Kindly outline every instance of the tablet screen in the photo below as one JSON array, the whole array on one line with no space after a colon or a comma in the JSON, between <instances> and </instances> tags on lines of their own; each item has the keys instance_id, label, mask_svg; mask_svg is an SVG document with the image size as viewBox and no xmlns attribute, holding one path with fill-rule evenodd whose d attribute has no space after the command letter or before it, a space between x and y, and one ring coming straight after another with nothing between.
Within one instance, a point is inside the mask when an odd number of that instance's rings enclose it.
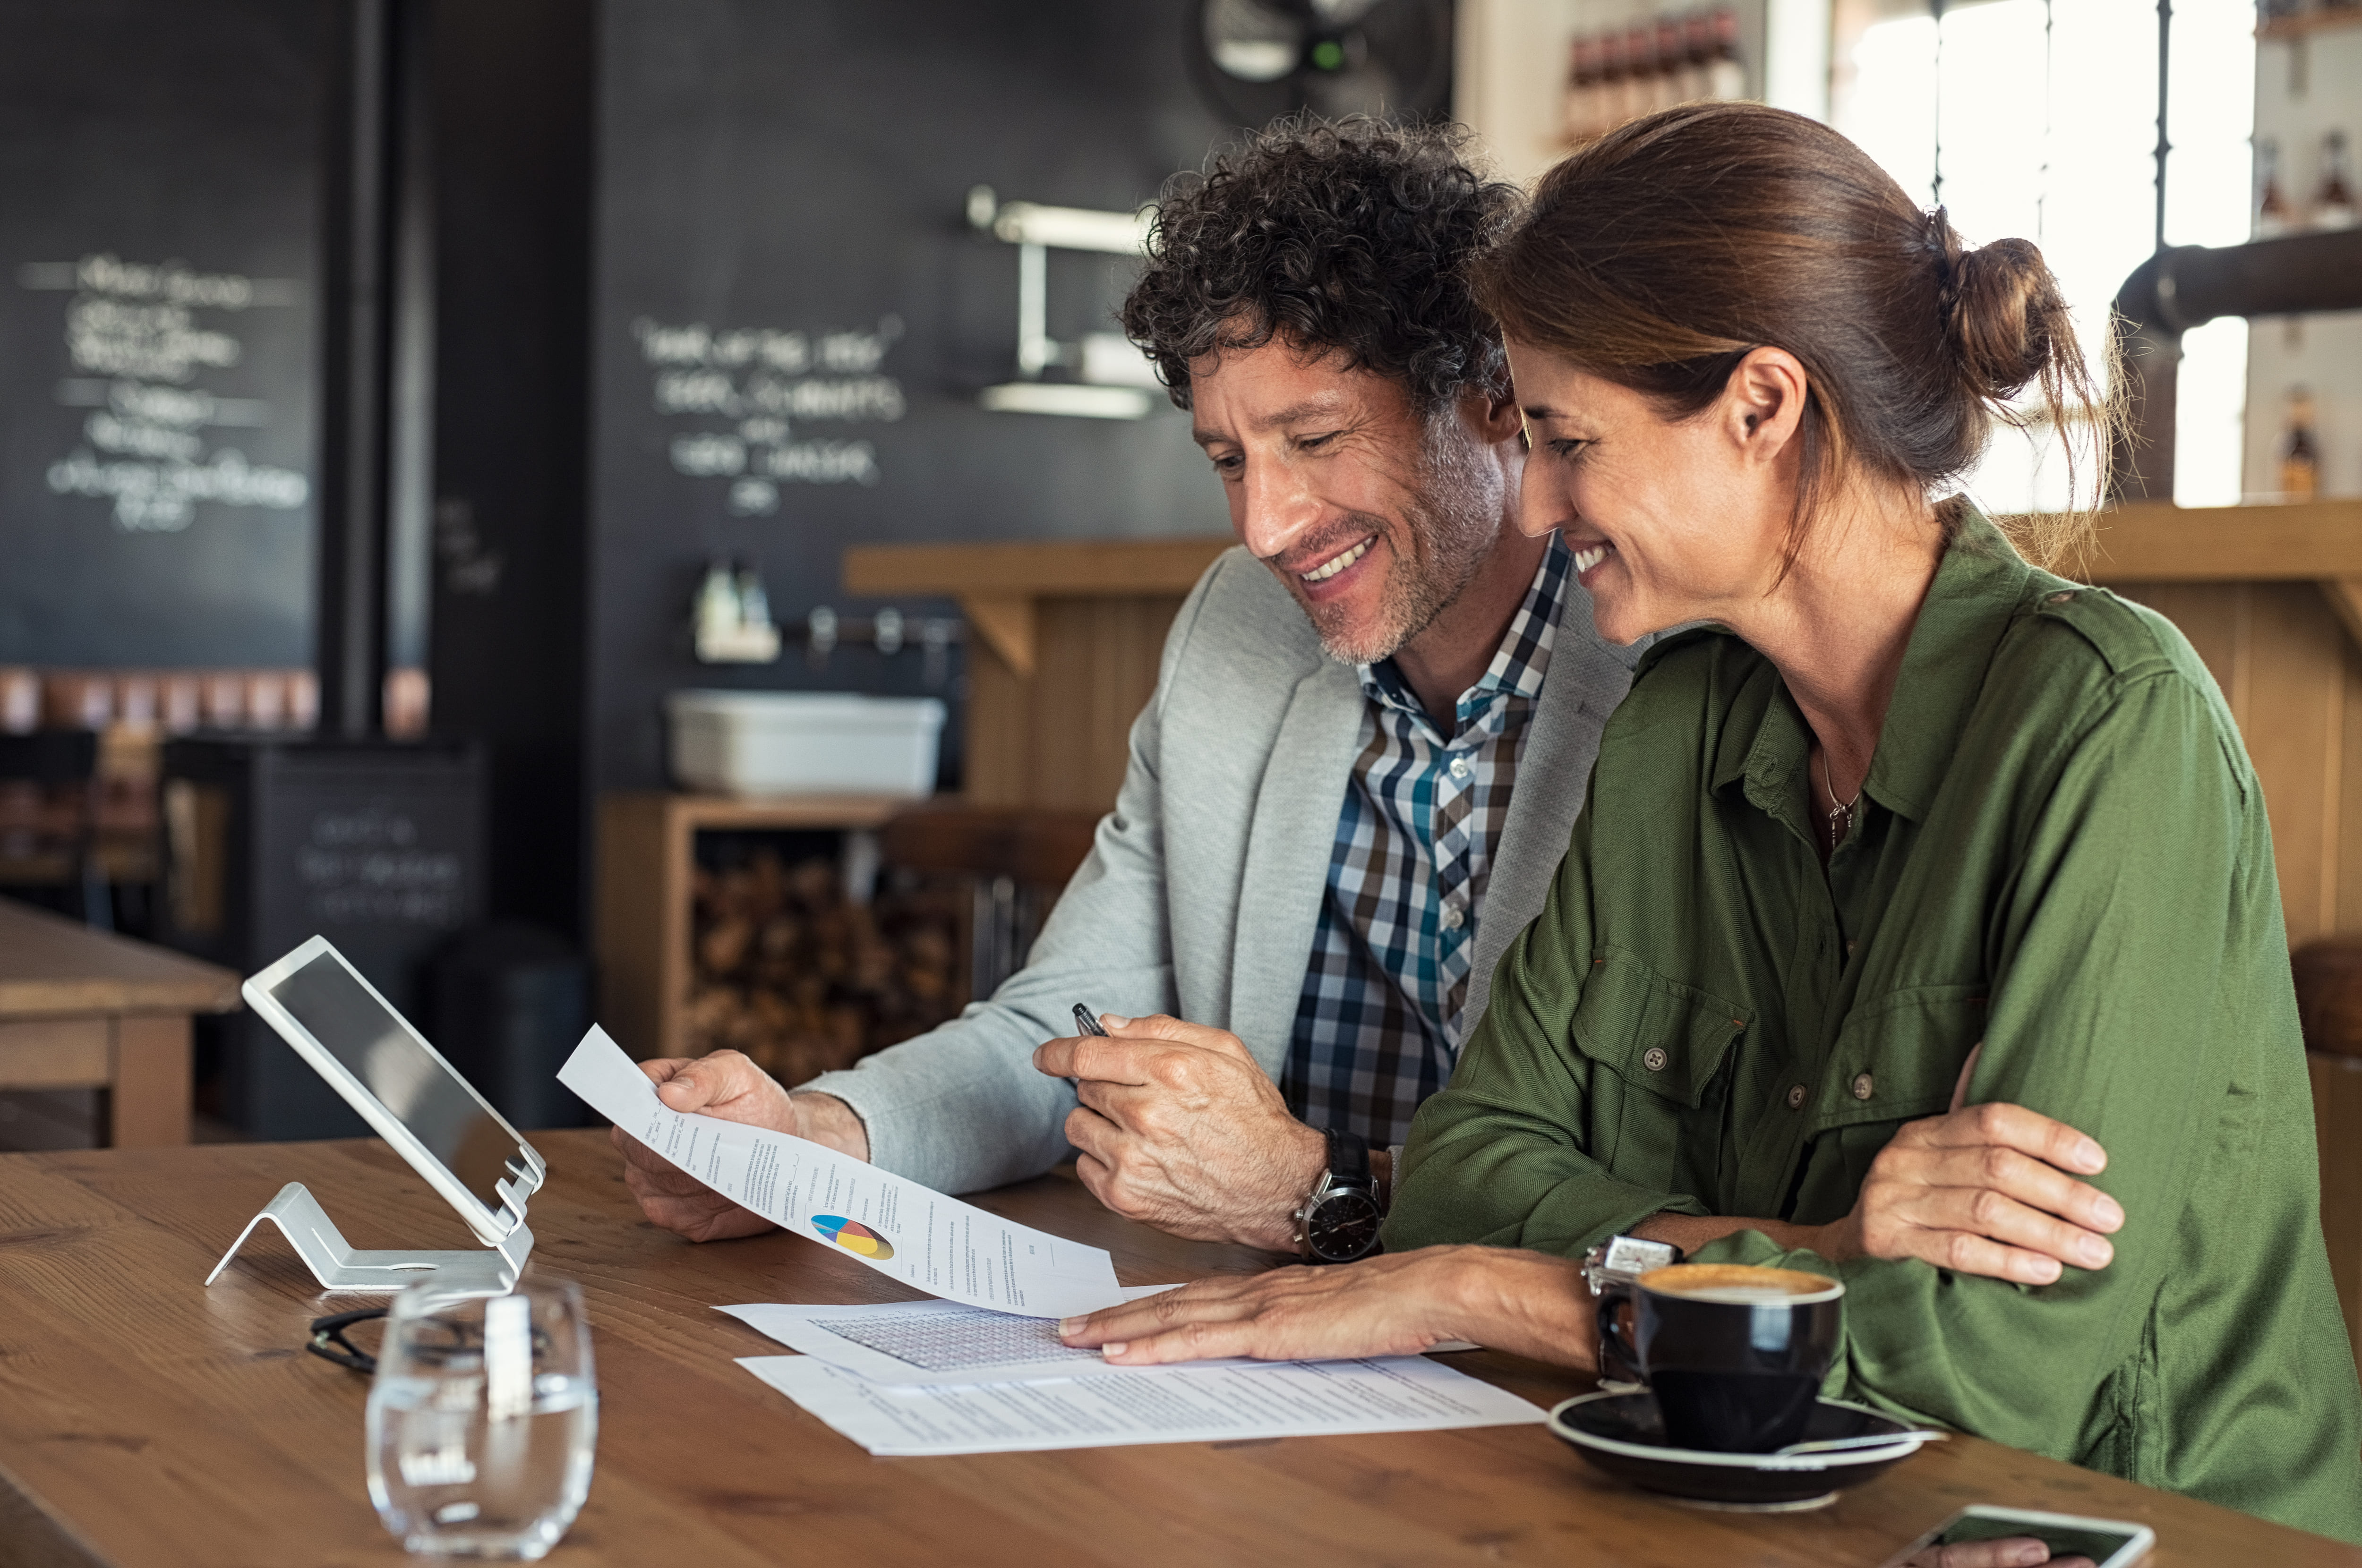
<instances>
[{"instance_id":1,"label":"tablet screen","mask_svg":"<svg viewBox=\"0 0 2362 1568\"><path fill-rule=\"evenodd\" d=\"M379 1000L335 955L324 953L270 987L269 994L386 1106L465 1187L496 1214L502 1206L496 1185L519 1150L518 1140L491 1113L456 1072L419 1043L392 1010Z\"/></svg>"}]
</instances>

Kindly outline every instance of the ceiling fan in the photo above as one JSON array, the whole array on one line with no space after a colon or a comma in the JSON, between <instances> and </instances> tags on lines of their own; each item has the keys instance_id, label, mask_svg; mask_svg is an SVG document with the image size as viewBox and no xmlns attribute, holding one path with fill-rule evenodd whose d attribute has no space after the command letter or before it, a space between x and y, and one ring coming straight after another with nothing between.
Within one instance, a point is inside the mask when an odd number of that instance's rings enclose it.
<instances>
[{"instance_id":1,"label":"ceiling fan","mask_svg":"<svg viewBox=\"0 0 2362 1568\"><path fill-rule=\"evenodd\" d=\"M1198 0L1190 53L1199 90L1218 114L1235 125L1259 127L1278 116L1305 108L1330 117L1359 113L1402 120L1425 119L1448 112L1452 73L1452 0Z\"/></svg>"}]
</instances>

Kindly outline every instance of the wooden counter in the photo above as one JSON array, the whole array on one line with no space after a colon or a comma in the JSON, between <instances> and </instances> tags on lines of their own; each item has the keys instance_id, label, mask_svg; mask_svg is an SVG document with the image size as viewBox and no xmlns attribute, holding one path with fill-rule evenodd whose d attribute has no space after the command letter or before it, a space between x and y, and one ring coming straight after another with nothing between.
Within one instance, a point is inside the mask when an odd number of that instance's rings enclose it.
<instances>
[{"instance_id":1,"label":"wooden counter","mask_svg":"<svg viewBox=\"0 0 2362 1568\"><path fill-rule=\"evenodd\" d=\"M2104 514L2098 534L2099 552L2091 564L2091 576L2103 581L2328 581L2362 577L2362 501L2333 500L2297 503L2213 508L2184 508L2159 502L2133 502Z\"/></svg>"},{"instance_id":2,"label":"wooden counter","mask_svg":"<svg viewBox=\"0 0 2362 1568\"><path fill-rule=\"evenodd\" d=\"M596 1472L585 1511L548 1561L557 1565L992 1564L1070 1568L1089 1564L1595 1564L1602 1568L1867 1566L1965 1503L1986 1502L2145 1521L2158 1531L2157 1568L2264 1562L2290 1568L2362 1564L2362 1551L1970 1437L1938 1443L1819 1511L1772 1516L1703 1512L1631 1489L1591 1469L1540 1427L933 1458L874 1459L732 1363L782 1350L712 1306L746 1301L854 1302L903 1298L905 1288L844 1255L783 1233L698 1247L642 1222L602 1132L534 1134L550 1169L530 1215L539 1243L530 1268L581 1281L595 1337L602 1405ZM458 1221L381 1142L1 1156L0 1568L311 1568L405 1562L363 1494L363 1377L301 1352L307 1319L372 1298L322 1293L275 1231L258 1234L210 1289L201 1282L248 1217L288 1180L304 1181L358 1246L466 1244ZM1070 1178L1054 1175L982 1197L981 1206L1110 1250L1121 1279L1143 1284L1262 1266L1259 1253L1179 1241L1113 1218ZM1574 1375L1481 1351L1447 1361L1544 1407L1584 1388Z\"/></svg>"},{"instance_id":3,"label":"wooden counter","mask_svg":"<svg viewBox=\"0 0 2362 1568\"><path fill-rule=\"evenodd\" d=\"M2264 789L2290 944L2341 929L2362 929L2362 500L2191 510L2156 502L2129 505L2104 515L2088 577L2167 615L2187 635L2224 691Z\"/></svg>"},{"instance_id":4,"label":"wooden counter","mask_svg":"<svg viewBox=\"0 0 2362 1568\"><path fill-rule=\"evenodd\" d=\"M2345 767L2347 635L2362 640L2362 501L2191 510L2147 502L2108 513L2085 575L2159 610L2182 626L2231 699L2271 801L2293 940L2345 923L2362 928L2362 815L2353 834L2326 824L2362 806L2362 756ZM844 587L860 596L942 595L957 599L972 628L966 798L977 805L1105 809L1121 780L1129 725L1153 689L1162 643L1180 600L1231 539L1210 537L863 547L844 553ZM2362 701L2356 701L2355 745L2362 748Z\"/></svg>"},{"instance_id":5,"label":"wooden counter","mask_svg":"<svg viewBox=\"0 0 2362 1568\"><path fill-rule=\"evenodd\" d=\"M969 624L965 798L977 806L1104 811L1112 806L1126 767L1130 726L1153 690L1164 636L1188 589L1232 540L1220 536L1182 538L869 547L846 550L843 575L847 592L865 596L943 595L956 598Z\"/></svg>"}]
</instances>

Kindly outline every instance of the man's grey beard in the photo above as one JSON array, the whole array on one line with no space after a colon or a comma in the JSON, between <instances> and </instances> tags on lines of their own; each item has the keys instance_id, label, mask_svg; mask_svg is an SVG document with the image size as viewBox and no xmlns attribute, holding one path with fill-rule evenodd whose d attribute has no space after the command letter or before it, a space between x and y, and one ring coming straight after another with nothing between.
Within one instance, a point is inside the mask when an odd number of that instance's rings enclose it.
<instances>
[{"instance_id":1,"label":"man's grey beard","mask_svg":"<svg viewBox=\"0 0 2362 1568\"><path fill-rule=\"evenodd\" d=\"M1481 568L1496 538L1502 516L1502 486L1498 469L1485 461L1485 452L1448 406L1426 422L1411 497L1402 510L1413 548L1410 557L1396 552L1383 587L1379 624L1364 644L1349 644L1312 617L1325 654L1340 662L1357 665L1382 662L1425 631L1458 597ZM1384 532L1374 518L1368 520L1374 532Z\"/></svg>"}]
</instances>

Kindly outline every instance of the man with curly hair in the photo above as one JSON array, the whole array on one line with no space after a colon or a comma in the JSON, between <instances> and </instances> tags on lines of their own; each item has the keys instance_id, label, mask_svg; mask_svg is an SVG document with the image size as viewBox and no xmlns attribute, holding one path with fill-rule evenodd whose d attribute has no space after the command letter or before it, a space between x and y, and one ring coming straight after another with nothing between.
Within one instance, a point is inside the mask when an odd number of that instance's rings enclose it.
<instances>
[{"instance_id":1,"label":"man with curly hair","mask_svg":"<svg viewBox=\"0 0 2362 1568\"><path fill-rule=\"evenodd\" d=\"M1021 972L957 1021L789 1092L736 1053L646 1065L668 1104L800 1132L944 1190L974 1190L1035 1175L1067 1157L1109 1209L1175 1232L1338 1261L1375 1243L1370 1208L1385 1202L1391 1162L1419 1101L1442 1085L1483 1008L1493 962L1540 905L1577 812L1602 729L1639 653L1602 643L1562 544L1515 526L1525 447L1498 336L1462 281L1464 265L1515 209L1517 193L1473 172L1454 130L1282 121L1168 186L1123 322L1185 410L1227 496L1239 544L1208 569L1175 618L1118 801ZM619 1132L631 1186L652 1220L701 1241L767 1228ZM1073 1037L1076 1003L1097 1009L1110 1037Z\"/></svg>"}]
</instances>

